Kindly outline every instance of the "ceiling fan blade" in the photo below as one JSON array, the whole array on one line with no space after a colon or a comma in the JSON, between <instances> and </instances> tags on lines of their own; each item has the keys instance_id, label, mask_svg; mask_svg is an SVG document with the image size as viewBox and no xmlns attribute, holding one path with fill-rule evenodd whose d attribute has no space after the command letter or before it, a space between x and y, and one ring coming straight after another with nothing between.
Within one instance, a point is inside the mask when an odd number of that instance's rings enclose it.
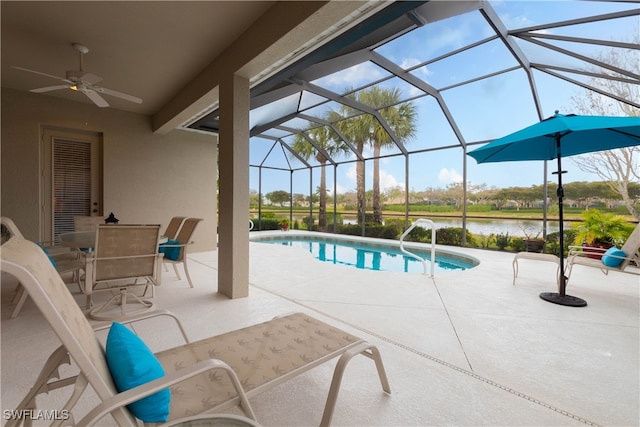
<instances>
[{"instance_id":1,"label":"ceiling fan blade","mask_svg":"<svg viewBox=\"0 0 640 427\"><path fill-rule=\"evenodd\" d=\"M102 77L92 73L85 73L80 76L79 80L80 80L85 83L92 84L92 85L98 83L103 80Z\"/></svg>"},{"instance_id":2,"label":"ceiling fan blade","mask_svg":"<svg viewBox=\"0 0 640 427\"><path fill-rule=\"evenodd\" d=\"M144 101L142 99L137 97L109 89L101 87L94 87L94 90L101 93L112 96L127 100L136 103L140 104Z\"/></svg>"},{"instance_id":3,"label":"ceiling fan blade","mask_svg":"<svg viewBox=\"0 0 640 427\"><path fill-rule=\"evenodd\" d=\"M42 93L63 89L68 89L70 85L58 85L54 86L44 87L41 88L31 89L30 92L37 93Z\"/></svg>"},{"instance_id":4,"label":"ceiling fan blade","mask_svg":"<svg viewBox=\"0 0 640 427\"><path fill-rule=\"evenodd\" d=\"M13 66L12 68L19 70L28 72L36 74L55 79L66 82L67 83L72 84L74 83L69 80L56 76L37 71L21 67Z\"/></svg>"},{"instance_id":5,"label":"ceiling fan blade","mask_svg":"<svg viewBox=\"0 0 640 427\"><path fill-rule=\"evenodd\" d=\"M95 91L91 89L84 89L81 91L99 107L108 107L109 105L105 99L103 98Z\"/></svg>"}]
</instances>

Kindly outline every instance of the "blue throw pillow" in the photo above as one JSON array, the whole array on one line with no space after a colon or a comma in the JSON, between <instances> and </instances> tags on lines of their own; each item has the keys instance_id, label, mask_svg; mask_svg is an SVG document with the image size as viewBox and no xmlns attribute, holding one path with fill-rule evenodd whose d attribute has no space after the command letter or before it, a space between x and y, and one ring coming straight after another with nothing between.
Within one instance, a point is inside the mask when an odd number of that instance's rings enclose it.
<instances>
[{"instance_id":1,"label":"blue throw pillow","mask_svg":"<svg viewBox=\"0 0 640 427\"><path fill-rule=\"evenodd\" d=\"M129 329L120 323L114 322L111 326L106 343L106 359L113 380L118 391L122 392L151 381L165 376L164 369L155 356L142 340ZM164 422L168 420L170 400L170 390L167 388L128 405L129 410L139 419L145 422Z\"/></svg>"},{"instance_id":2,"label":"blue throw pillow","mask_svg":"<svg viewBox=\"0 0 640 427\"><path fill-rule=\"evenodd\" d=\"M166 243L160 244L159 249L159 253L164 253L164 258L175 261L179 259L181 247L174 246L174 248L168 245L180 245L180 241L169 239Z\"/></svg>"},{"instance_id":3,"label":"blue throw pillow","mask_svg":"<svg viewBox=\"0 0 640 427\"><path fill-rule=\"evenodd\" d=\"M626 257L626 254L621 250L614 246L610 248L603 254L602 259L603 264L609 267L617 267L621 265L624 260L617 257Z\"/></svg>"}]
</instances>

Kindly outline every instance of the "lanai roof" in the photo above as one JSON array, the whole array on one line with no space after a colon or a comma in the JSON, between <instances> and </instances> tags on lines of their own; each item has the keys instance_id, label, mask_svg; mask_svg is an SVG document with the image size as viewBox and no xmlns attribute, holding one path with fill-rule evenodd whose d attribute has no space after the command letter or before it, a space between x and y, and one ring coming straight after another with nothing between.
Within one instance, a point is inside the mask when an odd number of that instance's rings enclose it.
<instances>
[{"instance_id":1,"label":"lanai roof","mask_svg":"<svg viewBox=\"0 0 640 427\"><path fill-rule=\"evenodd\" d=\"M317 160L297 157L290 149L296 134L304 134L309 144L315 144L307 131L317 126L337 126L325 114L346 105L357 112L374 115L386 125L376 109L352 100L352 94L372 87L400 89L401 102L412 101L419 111L416 138L406 145L399 141L383 150L382 157L390 157L456 148L463 153L468 146L486 142L552 115L555 110L570 108L566 94L589 90L602 95L604 99L619 101L640 109L638 98L614 91L617 83L640 85L637 62L629 59L638 57L639 8L636 2L563 1L559 2L428 1L424 2L397 2L251 90L251 166L282 170L298 170L318 166ZM213 110L188 126L193 129L217 133L217 110ZM330 157L330 165L356 161L359 154L351 151ZM620 58L626 58L627 68L620 65ZM371 160L372 152L364 152L363 157ZM621 31L611 32L612 24Z\"/></svg>"}]
</instances>

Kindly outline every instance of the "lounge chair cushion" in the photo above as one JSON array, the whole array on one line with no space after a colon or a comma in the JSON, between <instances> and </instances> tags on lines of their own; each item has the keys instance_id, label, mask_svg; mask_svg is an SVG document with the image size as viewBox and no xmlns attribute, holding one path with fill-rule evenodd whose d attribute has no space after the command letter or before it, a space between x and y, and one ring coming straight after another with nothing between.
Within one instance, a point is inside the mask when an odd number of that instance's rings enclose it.
<instances>
[{"instance_id":1,"label":"lounge chair cushion","mask_svg":"<svg viewBox=\"0 0 640 427\"><path fill-rule=\"evenodd\" d=\"M603 254L602 259L603 264L609 267L618 267L623 262L626 255L623 251L614 246L610 248Z\"/></svg>"},{"instance_id":2,"label":"lounge chair cushion","mask_svg":"<svg viewBox=\"0 0 640 427\"><path fill-rule=\"evenodd\" d=\"M122 392L164 376L166 372L155 356L142 340L129 329L120 323L115 322L111 325L106 344L106 358L109 369L117 389ZM164 422L168 419L171 396L168 388L128 405L129 410L138 418L145 422Z\"/></svg>"},{"instance_id":3,"label":"lounge chair cushion","mask_svg":"<svg viewBox=\"0 0 640 427\"><path fill-rule=\"evenodd\" d=\"M169 260L176 261L179 259L181 247L177 246L171 247L171 245L180 245L180 241L169 239L166 243L160 244L159 252L164 254L164 258Z\"/></svg>"}]
</instances>

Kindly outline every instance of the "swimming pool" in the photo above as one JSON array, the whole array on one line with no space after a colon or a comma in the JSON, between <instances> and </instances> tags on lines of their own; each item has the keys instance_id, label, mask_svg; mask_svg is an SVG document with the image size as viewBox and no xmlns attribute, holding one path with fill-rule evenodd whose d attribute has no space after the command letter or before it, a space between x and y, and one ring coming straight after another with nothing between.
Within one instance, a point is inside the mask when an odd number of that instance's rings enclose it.
<instances>
[{"instance_id":1,"label":"swimming pool","mask_svg":"<svg viewBox=\"0 0 640 427\"><path fill-rule=\"evenodd\" d=\"M250 239L254 241L264 243L281 245L306 249L318 260L334 264L344 265L366 270L423 273L423 264L419 261L402 253L399 248L388 245L373 243L369 240L365 241L347 240L326 238L322 236L284 236L280 235ZM436 250L435 273L447 271L461 271L475 267L479 263L477 259L454 252ZM430 261L430 252L410 248L410 251Z\"/></svg>"}]
</instances>

